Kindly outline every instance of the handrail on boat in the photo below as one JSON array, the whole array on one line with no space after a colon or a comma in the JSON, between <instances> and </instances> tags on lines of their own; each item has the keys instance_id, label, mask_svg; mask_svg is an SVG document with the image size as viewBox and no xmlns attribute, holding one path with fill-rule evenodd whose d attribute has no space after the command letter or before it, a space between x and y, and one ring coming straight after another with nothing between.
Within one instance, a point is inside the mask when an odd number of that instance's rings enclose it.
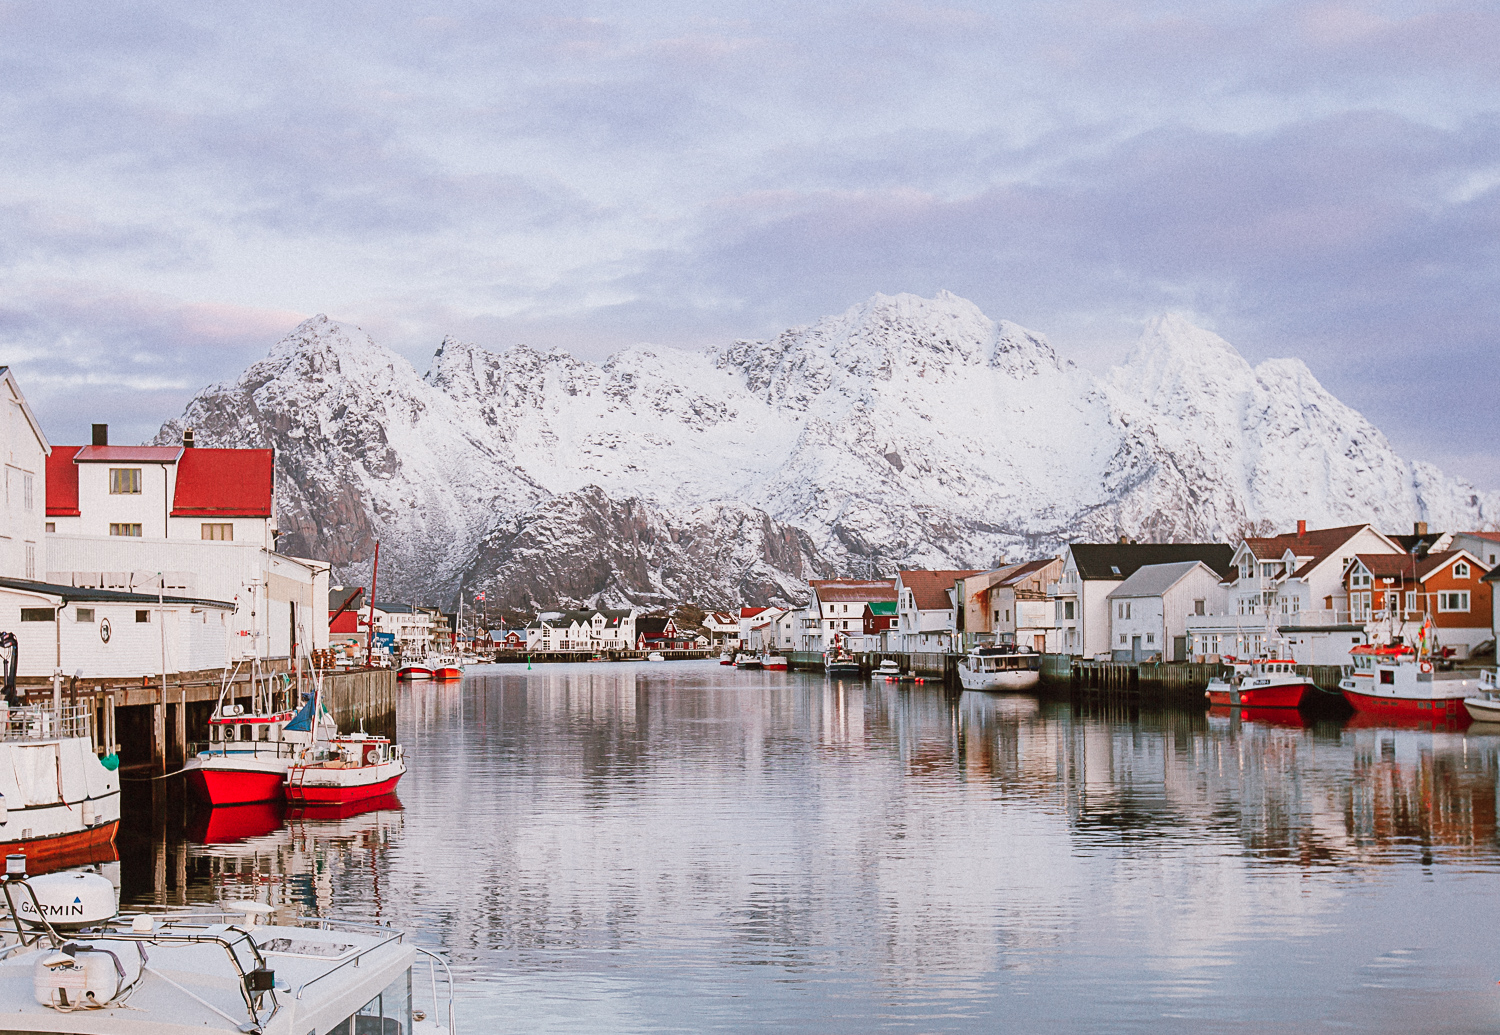
<instances>
[{"instance_id":1,"label":"handrail on boat","mask_svg":"<svg viewBox=\"0 0 1500 1035\"><path fill-rule=\"evenodd\" d=\"M431 951L419 945L412 945L416 950L429 958L428 962L433 1004L435 1010L439 1001L436 986L434 961L441 965L445 973L447 993L448 1035L456 1035L456 1030L454 1016L454 979L447 960L439 954Z\"/></svg>"}]
</instances>

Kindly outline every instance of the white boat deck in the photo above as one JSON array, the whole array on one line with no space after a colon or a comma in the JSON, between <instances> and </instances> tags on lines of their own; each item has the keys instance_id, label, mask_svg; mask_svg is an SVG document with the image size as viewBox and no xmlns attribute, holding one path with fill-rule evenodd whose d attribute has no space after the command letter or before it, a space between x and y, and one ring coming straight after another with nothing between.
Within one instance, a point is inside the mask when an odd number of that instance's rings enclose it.
<instances>
[{"instance_id":1,"label":"white boat deck","mask_svg":"<svg viewBox=\"0 0 1500 1035\"><path fill-rule=\"evenodd\" d=\"M108 939L79 933L66 939L110 950L122 959L132 975L140 946L147 956L142 979L122 1004L105 1008L62 1011L38 1003L33 984L39 959L53 954L44 938L40 948L17 945L13 933L0 965L0 1030L95 1035L169 1035L184 1033L261 1031L269 1035L305 1035L309 1032L406 1032L412 992L410 967L419 953L399 931L343 924L245 927L245 917L157 914L154 933L134 934L128 920L110 925ZM258 965L247 938L252 938L265 968L274 972L274 989L259 998L258 1020L253 1018L240 975Z\"/></svg>"}]
</instances>

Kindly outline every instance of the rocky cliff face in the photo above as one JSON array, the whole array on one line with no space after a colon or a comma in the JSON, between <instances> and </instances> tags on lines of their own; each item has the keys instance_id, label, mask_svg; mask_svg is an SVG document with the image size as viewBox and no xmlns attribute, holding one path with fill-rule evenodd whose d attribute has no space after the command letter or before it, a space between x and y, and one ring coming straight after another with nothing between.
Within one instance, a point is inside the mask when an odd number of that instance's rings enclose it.
<instances>
[{"instance_id":1,"label":"rocky cliff face","mask_svg":"<svg viewBox=\"0 0 1500 1035\"><path fill-rule=\"evenodd\" d=\"M393 595L448 602L461 585L508 606L693 600L712 606L796 600L807 578L835 572L868 574L903 566L977 567L1054 548L1069 538L1205 539L1260 529L1370 520L1395 532L1420 519L1445 528L1483 527L1500 516L1500 498L1398 457L1376 427L1327 393L1298 360L1271 360L1252 368L1227 342L1174 316L1153 322L1123 366L1098 379L1060 359L1045 339L944 292L934 299L880 296L810 327L697 354L638 346L597 365L520 346L497 353L445 339L425 377L398 355L322 317L305 322L234 383L208 387L157 438L174 442L191 425L204 445L274 445L283 550L331 558L346 581L365 581L375 539L382 542L381 583Z\"/></svg>"}]
</instances>

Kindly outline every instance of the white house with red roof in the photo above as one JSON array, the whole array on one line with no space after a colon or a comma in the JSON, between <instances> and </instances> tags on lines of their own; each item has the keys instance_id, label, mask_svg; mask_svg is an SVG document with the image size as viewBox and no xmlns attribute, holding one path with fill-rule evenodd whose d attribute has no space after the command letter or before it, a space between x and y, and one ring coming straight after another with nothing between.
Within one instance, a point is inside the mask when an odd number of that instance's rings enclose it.
<instances>
[{"instance_id":1,"label":"white house with red roof","mask_svg":"<svg viewBox=\"0 0 1500 1035\"><path fill-rule=\"evenodd\" d=\"M4 504L0 511L0 629L16 635L18 674L23 677L55 677L58 682L68 676L134 678L160 673L164 663L169 672L195 670L223 664L233 603L189 597L179 592L134 593L117 585L77 586L48 578L53 555L46 531L47 472L56 450L48 442L9 368L0 367L0 387L7 409L0 427L0 450L5 455ZM164 624L171 635L160 635Z\"/></svg>"},{"instance_id":2,"label":"white house with red roof","mask_svg":"<svg viewBox=\"0 0 1500 1035\"><path fill-rule=\"evenodd\" d=\"M800 619L801 624L799 649L806 651L825 651L832 645L835 636L839 636L850 650L879 650L878 638L869 643L864 633L864 612L867 604L894 601L897 595L895 579L872 579L837 578L809 581L810 600L806 616Z\"/></svg>"},{"instance_id":3,"label":"white house with red roof","mask_svg":"<svg viewBox=\"0 0 1500 1035\"><path fill-rule=\"evenodd\" d=\"M1500 532L1493 531L1453 532L1442 541L1435 543L1432 549L1439 550L1454 549L1467 551L1487 567L1493 570L1500 565Z\"/></svg>"},{"instance_id":4,"label":"white house with red roof","mask_svg":"<svg viewBox=\"0 0 1500 1035\"><path fill-rule=\"evenodd\" d=\"M177 446L110 446L107 425L96 425L90 446L54 448L48 458L46 484L47 582L61 586L132 593L156 593L223 602L233 609L228 651L230 656L288 657L328 645L328 563L276 553L273 496L274 451L267 449L197 449L189 430Z\"/></svg>"},{"instance_id":5,"label":"white house with red roof","mask_svg":"<svg viewBox=\"0 0 1500 1035\"><path fill-rule=\"evenodd\" d=\"M737 647L740 643L740 624L738 615L721 611L711 611L704 616L703 624L712 646Z\"/></svg>"},{"instance_id":6,"label":"white house with red roof","mask_svg":"<svg viewBox=\"0 0 1500 1035\"><path fill-rule=\"evenodd\" d=\"M1196 657L1228 656L1250 658L1290 653L1299 664L1345 665L1350 647L1369 642L1365 623L1352 618L1343 577L1358 554L1404 554L1400 545L1367 524L1310 530L1299 520L1297 531L1269 537L1246 537L1235 544L1230 571L1223 584L1223 607L1215 607L1207 600L1203 613L1189 615L1186 625L1190 653Z\"/></svg>"},{"instance_id":7,"label":"white house with red roof","mask_svg":"<svg viewBox=\"0 0 1500 1035\"><path fill-rule=\"evenodd\" d=\"M950 652L961 649L957 624L958 582L979 574L978 570L902 570L897 575L897 627L901 649L906 652Z\"/></svg>"}]
</instances>

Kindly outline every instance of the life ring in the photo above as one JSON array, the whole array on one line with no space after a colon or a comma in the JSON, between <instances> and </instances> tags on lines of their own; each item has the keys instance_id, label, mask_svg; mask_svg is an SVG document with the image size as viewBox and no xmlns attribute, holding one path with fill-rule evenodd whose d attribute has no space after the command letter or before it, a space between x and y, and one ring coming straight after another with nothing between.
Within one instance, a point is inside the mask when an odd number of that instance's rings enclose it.
<instances>
[{"instance_id":1,"label":"life ring","mask_svg":"<svg viewBox=\"0 0 1500 1035\"><path fill-rule=\"evenodd\" d=\"M1428 661L1422 661L1419 666L1421 672L1426 673L1431 673L1433 670L1432 662Z\"/></svg>"}]
</instances>

